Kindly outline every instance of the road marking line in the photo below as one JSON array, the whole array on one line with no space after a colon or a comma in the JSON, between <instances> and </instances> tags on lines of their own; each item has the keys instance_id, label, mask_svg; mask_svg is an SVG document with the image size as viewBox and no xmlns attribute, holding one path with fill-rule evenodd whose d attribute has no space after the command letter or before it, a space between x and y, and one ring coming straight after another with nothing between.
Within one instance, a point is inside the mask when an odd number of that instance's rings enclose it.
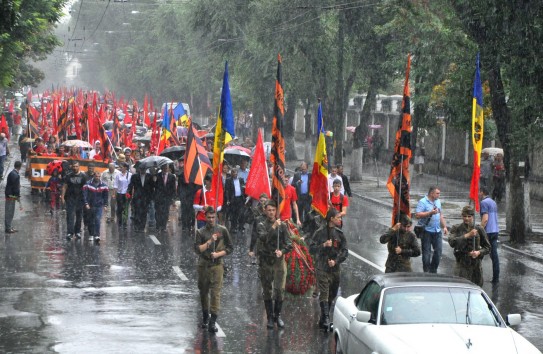
<instances>
[{"instance_id":1,"label":"road marking line","mask_svg":"<svg viewBox=\"0 0 543 354\"><path fill-rule=\"evenodd\" d=\"M161 244L158 240L154 235L149 235L150 239L152 240L154 244L158 246L158 245L162 245Z\"/></svg>"},{"instance_id":2,"label":"road marking line","mask_svg":"<svg viewBox=\"0 0 543 354\"><path fill-rule=\"evenodd\" d=\"M368 260L354 252L350 250L348 250L349 254L353 255L356 258L364 262L382 272L386 271L385 270L385 268L378 265Z\"/></svg>"},{"instance_id":3,"label":"road marking line","mask_svg":"<svg viewBox=\"0 0 543 354\"><path fill-rule=\"evenodd\" d=\"M222 329L221 328L217 322L216 325L216 326L218 330L218 332L216 332L216 337L218 337L225 338L226 336Z\"/></svg>"},{"instance_id":4,"label":"road marking line","mask_svg":"<svg viewBox=\"0 0 543 354\"><path fill-rule=\"evenodd\" d=\"M174 266L172 267L174 271L177 274L181 280L185 281L189 280L188 279L181 270L179 266Z\"/></svg>"}]
</instances>

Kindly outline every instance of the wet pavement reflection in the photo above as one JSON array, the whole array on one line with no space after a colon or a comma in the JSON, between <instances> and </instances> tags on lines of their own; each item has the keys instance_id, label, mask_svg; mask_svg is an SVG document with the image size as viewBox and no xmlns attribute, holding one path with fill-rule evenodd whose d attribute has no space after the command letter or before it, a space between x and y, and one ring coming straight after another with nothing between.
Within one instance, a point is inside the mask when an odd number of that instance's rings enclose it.
<instances>
[{"instance_id":1,"label":"wet pavement reflection","mask_svg":"<svg viewBox=\"0 0 543 354\"><path fill-rule=\"evenodd\" d=\"M27 204L33 203L33 209L15 217L20 233L3 237L0 248L0 352L119 353L332 353L334 345L333 336L317 329L319 313L318 299L312 298L310 290L305 296L287 295L282 314L287 327L282 331L265 329L265 313L257 271L248 255L248 231L234 234L235 251L226 260L227 271L223 288L221 309L218 320L220 331L216 336L198 328L201 314L196 279L196 256L192 248L192 236L178 228L176 213L172 210L167 231L136 233L129 226L128 230L118 230L117 224L102 223L102 242L98 246L85 238L80 241L65 242L65 215L59 211L50 217L38 196L28 197ZM503 314L521 312L524 321L516 329L542 350L543 340L538 337L543 330L543 314L541 306L542 283L542 264L500 250L503 280L496 287L486 281L484 287ZM340 294L347 295L359 292L369 277L379 271L371 263L383 268L387 249L379 243L379 237L386 229L390 216L387 211L354 198L344 227L350 250L370 262L365 262L351 254L343 265ZM439 272L452 274L453 261L451 249L445 244ZM484 273L488 276L491 272L491 259L484 259ZM422 269L420 257L413 261L414 270Z\"/></svg>"}]
</instances>

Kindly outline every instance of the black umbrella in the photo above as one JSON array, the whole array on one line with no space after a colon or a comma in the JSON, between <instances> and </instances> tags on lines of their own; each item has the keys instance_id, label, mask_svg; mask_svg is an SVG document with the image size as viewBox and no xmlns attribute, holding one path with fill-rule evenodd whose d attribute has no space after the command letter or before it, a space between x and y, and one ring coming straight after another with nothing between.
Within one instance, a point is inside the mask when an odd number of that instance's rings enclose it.
<instances>
[{"instance_id":1,"label":"black umbrella","mask_svg":"<svg viewBox=\"0 0 543 354\"><path fill-rule=\"evenodd\" d=\"M174 162L170 159L166 157L162 156L150 156L138 161L136 168L144 167L146 169L154 167L158 168L164 166L164 165L173 164Z\"/></svg>"},{"instance_id":2,"label":"black umbrella","mask_svg":"<svg viewBox=\"0 0 543 354\"><path fill-rule=\"evenodd\" d=\"M173 160L176 160L180 158L184 155L186 149L187 148L183 145L179 146L175 146L169 147L163 150L160 154L160 156L164 156L169 158Z\"/></svg>"}]
</instances>

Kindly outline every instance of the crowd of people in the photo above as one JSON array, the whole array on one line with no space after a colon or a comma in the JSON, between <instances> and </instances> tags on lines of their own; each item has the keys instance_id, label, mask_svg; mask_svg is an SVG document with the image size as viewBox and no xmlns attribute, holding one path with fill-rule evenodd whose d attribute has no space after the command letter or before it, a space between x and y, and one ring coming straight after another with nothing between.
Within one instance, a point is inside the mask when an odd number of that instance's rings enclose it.
<instances>
[{"instance_id":1,"label":"crowd of people","mask_svg":"<svg viewBox=\"0 0 543 354\"><path fill-rule=\"evenodd\" d=\"M149 153L143 149L122 148L103 172L95 171L91 164L86 172L81 171L80 162L84 156L89 159L99 156L101 151L98 141L89 152L74 147L68 151L51 138L46 145L38 137L26 152L28 156L56 156L71 157L69 165L65 164L53 169L46 186L49 192L49 205L51 214L63 207L66 212L66 240L81 239L85 228L89 237L98 244L101 239L100 228L104 210L106 223L117 223L119 229L127 229L130 223L134 232L141 232L153 226L158 232L166 231L169 220L171 207L179 200L179 220L182 230L194 235L194 249L198 256L198 284L202 309L202 327L211 332L217 332L216 323L220 309L220 294L224 277L223 258L232 253L234 239L230 233L244 234L248 223L250 232L249 254L258 264L268 328L282 328L286 325L281 317L287 271L286 254L293 252L294 244L306 245L313 260L315 278L314 297L319 297L321 312L318 326L326 330L330 325L329 314L334 300L338 293L340 278L340 266L348 256L347 240L343 233L343 219L348 216L349 199L352 194L348 177L343 174L343 168L340 164L329 169L329 208L325 216L312 211L310 190L311 178L307 163L301 163L292 176L285 175L284 207L279 212L277 202L263 193L257 201L246 196L245 187L249 171L248 160L242 160L239 166L225 166L223 176L224 193L220 198L212 186L211 175L205 176L203 187L186 182L184 175L184 160L157 168L139 165L138 161ZM417 235L412 231L413 223L410 216L402 214L398 222L380 237L380 242L386 244L389 254L385 266L385 272L412 272L411 258L422 255L423 271L437 273L442 252L442 236L450 233L441 210L440 191L437 187L431 187L427 195L418 202L415 214L422 231ZM483 280L481 262L483 256L490 253L493 263L493 282L499 282L499 263L496 249L497 235L497 206L488 195L488 189L484 184L481 188L481 202L482 224L477 226L473 221L474 209L469 207L462 209L463 223L452 227L448 240L457 260L455 273L481 285ZM20 199L20 179L21 161L17 161L7 178L5 228L6 233L18 232L12 226L15 204ZM292 229L299 229L303 237L299 240L293 240ZM6 155L10 152L6 144ZM2 149L0 134L0 154Z\"/></svg>"}]
</instances>

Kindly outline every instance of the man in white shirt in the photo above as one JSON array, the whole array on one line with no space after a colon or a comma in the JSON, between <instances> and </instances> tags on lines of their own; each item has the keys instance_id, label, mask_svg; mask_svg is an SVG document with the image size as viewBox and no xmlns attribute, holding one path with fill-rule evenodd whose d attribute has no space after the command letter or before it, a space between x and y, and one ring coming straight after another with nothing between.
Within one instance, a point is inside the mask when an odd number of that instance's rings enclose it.
<instances>
[{"instance_id":1,"label":"man in white shirt","mask_svg":"<svg viewBox=\"0 0 543 354\"><path fill-rule=\"evenodd\" d=\"M115 189L115 181L116 177L120 172L115 169L115 163L108 163L108 169L102 172L101 181L108 186L109 196L109 210L106 215L106 221L108 222L115 221L116 209L116 200L114 191Z\"/></svg>"},{"instance_id":2,"label":"man in white shirt","mask_svg":"<svg viewBox=\"0 0 543 354\"><path fill-rule=\"evenodd\" d=\"M101 151L100 141L98 139L95 143L95 145L94 149L89 152L89 159L95 159L93 158L97 155L100 155Z\"/></svg>"},{"instance_id":3,"label":"man in white shirt","mask_svg":"<svg viewBox=\"0 0 543 354\"><path fill-rule=\"evenodd\" d=\"M345 194L345 190L343 184L341 176L337 174L337 167L332 167L332 168L328 177L328 183L329 187L328 191L331 192L335 189L333 189L333 184L336 179L337 179L342 182L341 183L340 193L344 195Z\"/></svg>"}]
</instances>

